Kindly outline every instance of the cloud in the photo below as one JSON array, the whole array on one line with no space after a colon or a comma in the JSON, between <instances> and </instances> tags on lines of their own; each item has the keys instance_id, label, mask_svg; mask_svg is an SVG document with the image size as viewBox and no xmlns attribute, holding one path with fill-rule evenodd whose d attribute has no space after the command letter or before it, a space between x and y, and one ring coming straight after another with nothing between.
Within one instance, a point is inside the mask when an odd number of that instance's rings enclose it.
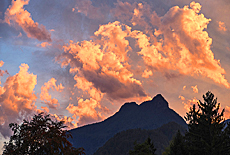
<instances>
[{"instance_id":1,"label":"cloud","mask_svg":"<svg viewBox=\"0 0 230 155\"><path fill-rule=\"evenodd\" d=\"M0 69L0 76L4 76L2 75L7 74L9 75L8 71L6 69L5 71ZM0 63L0 67L1 67L5 64L4 63L1 59ZM1 80L0 83L1 85Z\"/></svg>"},{"instance_id":2,"label":"cloud","mask_svg":"<svg viewBox=\"0 0 230 155\"><path fill-rule=\"evenodd\" d=\"M1 67L5 64L4 63L1 59L0 63L0 67Z\"/></svg>"},{"instance_id":3,"label":"cloud","mask_svg":"<svg viewBox=\"0 0 230 155\"><path fill-rule=\"evenodd\" d=\"M11 132L8 127L9 123L15 122L19 123L19 120L21 120L25 118L36 111L36 109L35 102L37 98L34 92L35 85L37 84L37 76L33 74L28 72L29 66L26 64L21 64L20 69L20 70L16 75L8 77L3 85L4 86L0 88L5 91L1 91L0 98L0 131L3 136L6 137L10 136Z\"/></svg>"},{"instance_id":4,"label":"cloud","mask_svg":"<svg viewBox=\"0 0 230 155\"><path fill-rule=\"evenodd\" d=\"M75 119L77 119L77 125L80 126L85 125L89 123L100 121L105 118L100 111L108 111L108 109L104 107L101 106L100 103L95 100L91 98L86 100L80 99L78 101L78 106L74 106L73 104L69 104L69 105L66 109L72 114Z\"/></svg>"},{"instance_id":5,"label":"cloud","mask_svg":"<svg viewBox=\"0 0 230 155\"><path fill-rule=\"evenodd\" d=\"M138 16L138 20L135 20L135 24L146 25L145 27L147 34L146 34L141 31L133 31L133 37L137 39L138 45L141 50L138 55L141 55L148 70L164 72L172 71L176 71L180 74L193 76L197 75L201 75L207 77L211 79L215 82L223 85L229 89L229 84L225 78L225 71L220 65L219 61L214 58L214 54L211 50L212 40L208 35L208 34L205 30L207 26L211 19L207 19L204 15L200 13L201 7L200 3L191 2L190 6L184 6L182 9L177 6L172 7L164 16L158 17L155 12L146 14L146 11L142 9L143 7L139 9L139 14L142 14L142 16ZM134 18L131 19L130 23L133 23ZM154 28L154 32L150 30ZM146 21L148 18L149 22ZM133 14L133 18L135 15Z\"/></svg>"},{"instance_id":6,"label":"cloud","mask_svg":"<svg viewBox=\"0 0 230 155\"><path fill-rule=\"evenodd\" d=\"M100 8L93 6L91 0L83 0L85 1L80 0L76 0L76 4L75 8L72 8L72 12L77 11L79 13L81 13L88 17L88 18L93 19L97 18L97 19L101 18L99 19L103 19L105 18L105 14L102 13L102 5ZM104 9L106 8L104 7L103 7Z\"/></svg>"},{"instance_id":7,"label":"cloud","mask_svg":"<svg viewBox=\"0 0 230 155\"><path fill-rule=\"evenodd\" d=\"M183 90L187 89L186 88L186 86L183 86Z\"/></svg>"},{"instance_id":8,"label":"cloud","mask_svg":"<svg viewBox=\"0 0 230 155\"><path fill-rule=\"evenodd\" d=\"M51 42L51 36L50 32L46 30L45 26L41 25L40 25L36 22L33 21L29 12L23 8L26 4L27 6L29 2L29 0L12 0L12 3L6 11L5 14L5 22L9 24L10 25L16 25L20 26L27 35L30 38L34 38L39 40L40 41L46 41Z\"/></svg>"},{"instance_id":9,"label":"cloud","mask_svg":"<svg viewBox=\"0 0 230 155\"><path fill-rule=\"evenodd\" d=\"M61 92L64 88L61 83L57 86L56 83L57 80L55 78L51 78L48 82L44 83L45 84L41 87L40 100L43 101L42 103L46 104L50 107L48 108L53 108L55 109L60 105L57 99L51 97L50 93L49 95L49 91L50 89L54 90L55 89L57 91Z\"/></svg>"},{"instance_id":10,"label":"cloud","mask_svg":"<svg viewBox=\"0 0 230 155\"><path fill-rule=\"evenodd\" d=\"M199 102L195 97L191 99L186 99L182 96L178 97L182 100L182 104L184 105L184 110L185 108L186 112L190 111L190 108L195 104L196 106L198 101Z\"/></svg>"},{"instance_id":11,"label":"cloud","mask_svg":"<svg viewBox=\"0 0 230 155\"><path fill-rule=\"evenodd\" d=\"M129 36L131 28L126 25L120 23L116 21L116 22L106 24L99 27L98 31L95 32L94 41L85 41L74 43L71 41L63 47L65 51L56 59L63 67L69 65L71 66L70 72L75 74L75 79L77 82L76 86L81 89L83 88L80 83L84 81L85 84L92 86L95 92L97 91L106 94L109 98L117 100L135 97L145 97L147 96L144 90L140 81L134 78L129 63L129 59L126 53L131 49L129 45L129 41L125 38Z\"/></svg>"},{"instance_id":12,"label":"cloud","mask_svg":"<svg viewBox=\"0 0 230 155\"><path fill-rule=\"evenodd\" d=\"M179 95L179 97L183 102L185 99L185 97L181 95Z\"/></svg>"},{"instance_id":13,"label":"cloud","mask_svg":"<svg viewBox=\"0 0 230 155\"><path fill-rule=\"evenodd\" d=\"M73 123L75 120L70 117L64 116L63 115L51 114L51 117L55 117L53 118L56 119L58 121L64 121L64 125L65 125L67 130L74 129L72 128L77 128L78 127L76 123Z\"/></svg>"},{"instance_id":14,"label":"cloud","mask_svg":"<svg viewBox=\"0 0 230 155\"><path fill-rule=\"evenodd\" d=\"M227 31L227 29L224 22L219 21L218 23L219 25L219 31Z\"/></svg>"},{"instance_id":15,"label":"cloud","mask_svg":"<svg viewBox=\"0 0 230 155\"><path fill-rule=\"evenodd\" d=\"M41 42L43 43L36 45L43 48L45 48L50 46L53 45L48 42Z\"/></svg>"},{"instance_id":16,"label":"cloud","mask_svg":"<svg viewBox=\"0 0 230 155\"><path fill-rule=\"evenodd\" d=\"M230 107L226 106L225 107L225 111L224 116L226 119L230 119Z\"/></svg>"},{"instance_id":17,"label":"cloud","mask_svg":"<svg viewBox=\"0 0 230 155\"><path fill-rule=\"evenodd\" d=\"M191 86L191 88L192 88L194 93L198 93L198 90L197 85L195 86Z\"/></svg>"}]
</instances>

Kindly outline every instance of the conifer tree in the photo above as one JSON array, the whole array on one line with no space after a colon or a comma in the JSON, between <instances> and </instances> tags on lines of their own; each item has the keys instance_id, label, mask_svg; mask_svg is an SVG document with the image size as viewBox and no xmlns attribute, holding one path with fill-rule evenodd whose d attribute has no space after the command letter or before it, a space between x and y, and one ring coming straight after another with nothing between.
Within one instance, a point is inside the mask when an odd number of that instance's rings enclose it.
<instances>
[{"instance_id":1,"label":"conifer tree","mask_svg":"<svg viewBox=\"0 0 230 155\"><path fill-rule=\"evenodd\" d=\"M224 108L219 114L220 103L217 103L217 98L214 98L214 95L209 91L204 95L203 96L204 102L199 101L198 104L198 109L197 111L195 105L193 105L192 109L191 107L189 112L187 113L185 118L188 123L188 132L186 132L185 136L186 142L187 148L188 146L189 155L195 155L199 154L206 155L221 155L224 150L228 151L222 144L226 142L226 139L224 135L224 128L225 124L221 122L225 121L224 120L223 116L224 112Z\"/></svg>"},{"instance_id":2,"label":"conifer tree","mask_svg":"<svg viewBox=\"0 0 230 155\"><path fill-rule=\"evenodd\" d=\"M147 138L145 142L141 144L136 144L135 142L134 150L130 150L129 153L131 155L157 155L155 154L156 148L155 149L154 144L152 143L150 138Z\"/></svg>"},{"instance_id":3,"label":"conifer tree","mask_svg":"<svg viewBox=\"0 0 230 155\"><path fill-rule=\"evenodd\" d=\"M171 155L184 155L188 154L188 153L185 143L185 139L183 135L181 134L179 130L178 131L176 135L173 139L170 144L168 153L166 153L164 154Z\"/></svg>"}]
</instances>

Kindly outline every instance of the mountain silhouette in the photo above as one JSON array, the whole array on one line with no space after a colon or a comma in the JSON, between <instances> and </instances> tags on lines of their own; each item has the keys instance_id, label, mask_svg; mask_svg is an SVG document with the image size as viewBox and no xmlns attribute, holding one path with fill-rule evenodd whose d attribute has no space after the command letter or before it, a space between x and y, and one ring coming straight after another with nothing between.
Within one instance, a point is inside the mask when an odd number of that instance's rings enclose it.
<instances>
[{"instance_id":1,"label":"mountain silhouette","mask_svg":"<svg viewBox=\"0 0 230 155\"><path fill-rule=\"evenodd\" d=\"M161 127L161 126L170 122L175 122L183 127L187 128L187 124L180 115L179 115L173 110L169 108L168 103L161 94L157 94L152 100L143 102L139 105L134 102L126 103L122 105L119 111L112 116L101 122L88 125L74 129L70 130L73 137L74 138L69 140L72 142L74 147L79 148L77 147L82 147L87 151L85 151L87 155L91 155L92 154L107 141L117 133L125 130L138 128L143 129L155 129Z\"/></svg>"}]
</instances>

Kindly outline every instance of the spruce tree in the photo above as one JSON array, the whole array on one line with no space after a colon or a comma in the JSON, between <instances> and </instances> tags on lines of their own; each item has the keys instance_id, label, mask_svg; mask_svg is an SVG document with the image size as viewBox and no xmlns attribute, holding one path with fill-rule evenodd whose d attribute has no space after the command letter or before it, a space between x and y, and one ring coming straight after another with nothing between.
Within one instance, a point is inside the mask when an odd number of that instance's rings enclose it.
<instances>
[{"instance_id":1,"label":"spruce tree","mask_svg":"<svg viewBox=\"0 0 230 155\"><path fill-rule=\"evenodd\" d=\"M188 146L189 155L195 155L199 154L206 155L223 155L223 151L226 150L227 153L228 151L222 144L226 143L226 139L224 135L224 128L225 124L221 122L225 121L224 120L223 116L224 112L224 108L219 114L220 103L217 103L217 98L214 98L214 95L209 91L204 95L203 96L204 102L199 101L198 104L198 109L197 111L195 105L193 105L192 109L191 107L189 112L187 113L185 118L188 123L188 132L186 132L185 136L186 142L187 148Z\"/></svg>"},{"instance_id":2,"label":"spruce tree","mask_svg":"<svg viewBox=\"0 0 230 155\"><path fill-rule=\"evenodd\" d=\"M179 130L178 131L176 135L170 143L169 149L167 155L187 155L188 153L185 143L185 139L183 135L181 134Z\"/></svg>"},{"instance_id":3,"label":"spruce tree","mask_svg":"<svg viewBox=\"0 0 230 155\"><path fill-rule=\"evenodd\" d=\"M150 138L147 138L145 142L141 144L139 144L135 143L134 150L130 150L129 153L129 155L157 155L155 154L156 148L155 149L154 144L152 143Z\"/></svg>"}]
</instances>

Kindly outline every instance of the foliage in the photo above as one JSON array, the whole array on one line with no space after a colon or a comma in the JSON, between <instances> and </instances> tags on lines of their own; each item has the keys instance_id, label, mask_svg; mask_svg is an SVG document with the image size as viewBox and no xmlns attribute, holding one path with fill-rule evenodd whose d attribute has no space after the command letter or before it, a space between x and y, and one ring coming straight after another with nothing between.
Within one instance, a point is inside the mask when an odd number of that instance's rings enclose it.
<instances>
[{"instance_id":1,"label":"foliage","mask_svg":"<svg viewBox=\"0 0 230 155\"><path fill-rule=\"evenodd\" d=\"M176 135L170 143L169 147L167 147L165 151L162 155L184 155L188 154L187 147L186 149L185 141L184 137L178 129L178 131Z\"/></svg>"},{"instance_id":2,"label":"foliage","mask_svg":"<svg viewBox=\"0 0 230 155\"><path fill-rule=\"evenodd\" d=\"M198 101L198 110L194 104L191 108L189 112L187 113L185 118L188 123L188 130L185 134L185 136L183 136L178 133L170 145L165 151L164 155L172 155L176 154L178 155L182 154L195 155L199 154L206 155L225 155L230 154L230 124L226 125L224 122L224 108L220 113L219 111L220 107L220 103L217 102L217 98L214 98L214 94L209 91L203 96L204 102Z\"/></svg>"},{"instance_id":3,"label":"foliage","mask_svg":"<svg viewBox=\"0 0 230 155\"><path fill-rule=\"evenodd\" d=\"M134 146L135 144L134 149L135 150L130 150L129 153L131 155L157 155L155 154L156 148L155 149L154 144L152 143L150 138L148 137L145 142L141 144L137 144L135 141Z\"/></svg>"},{"instance_id":4,"label":"foliage","mask_svg":"<svg viewBox=\"0 0 230 155\"><path fill-rule=\"evenodd\" d=\"M194 154L213 155L221 155L224 148L223 147L222 143L224 143L224 136L223 132L225 124L221 122L225 121L224 120L223 116L224 112L224 108L219 114L220 103L217 103L217 98L214 98L214 94L213 94L209 91L204 95L203 96L204 102L203 104L200 100L198 103L198 109L197 111L195 106L194 104L192 108L190 108L190 110L186 115L185 119L189 122L188 127L188 131L185 135L186 141L190 154Z\"/></svg>"},{"instance_id":5,"label":"foliage","mask_svg":"<svg viewBox=\"0 0 230 155\"><path fill-rule=\"evenodd\" d=\"M59 122L55 122L51 120L50 115L44 115L44 113L40 113L40 114L34 116L32 120L30 122L26 120L23 120L23 123L19 125L16 123L12 123L8 126L12 129L13 133L14 134L10 137L10 141L7 143L5 142L4 148L3 155L10 155L14 154L21 155L29 154L44 155L48 154L59 155L69 155L73 154L78 155L85 154L83 148L75 149L77 148L72 147L72 144L66 139L71 137L71 134L69 133L65 130L63 130L63 128L67 127L62 124L65 123L61 121Z\"/></svg>"}]
</instances>

